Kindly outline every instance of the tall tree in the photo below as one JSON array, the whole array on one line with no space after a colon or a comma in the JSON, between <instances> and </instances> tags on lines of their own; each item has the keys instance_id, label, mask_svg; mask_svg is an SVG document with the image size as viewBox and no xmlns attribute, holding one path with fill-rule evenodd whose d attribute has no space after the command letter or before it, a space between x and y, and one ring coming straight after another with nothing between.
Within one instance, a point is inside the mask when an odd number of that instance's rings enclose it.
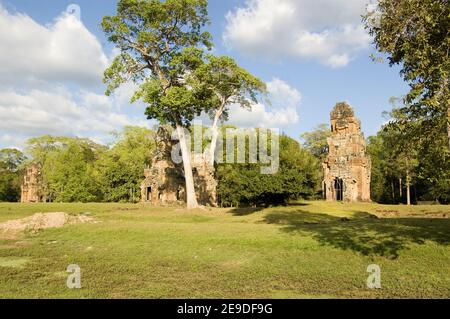
<instances>
[{"instance_id":1,"label":"tall tree","mask_svg":"<svg viewBox=\"0 0 450 319\"><path fill-rule=\"evenodd\" d=\"M200 114L204 109L202 97L198 97L186 83L185 79L192 71L195 66L188 63L190 54L198 52L195 48L202 47L211 48L211 35L202 28L209 22L207 12L207 0L167 0L162 2L158 0L119 0L117 7L117 15L104 17L101 25L109 40L119 49L120 53L105 72L104 80L108 84L107 95L127 81L133 81L140 86L133 100L141 99L149 104L146 113L149 119L157 119L163 124L169 123L176 129L180 143L183 161L186 184L187 204L188 209L198 207L194 186L190 152L187 143L184 128L188 126L195 116Z\"/></svg>"},{"instance_id":2,"label":"tall tree","mask_svg":"<svg viewBox=\"0 0 450 319\"><path fill-rule=\"evenodd\" d=\"M206 90L205 96L211 96L210 105L210 115L213 121L211 128L211 142L208 154L210 164L214 166L215 154L219 133L219 126L220 122L227 119L230 105L236 104L244 108L251 109L252 103L256 103L258 95L266 91L266 87L265 83L238 65L235 60L227 56L219 56L207 55L206 59L207 61L196 69L193 75L194 86L201 90Z\"/></svg>"},{"instance_id":3,"label":"tall tree","mask_svg":"<svg viewBox=\"0 0 450 319\"><path fill-rule=\"evenodd\" d=\"M402 65L401 73L406 81L412 87L406 98L407 106L404 110L412 119L423 118L428 119L432 118L443 119L447 122L447 130L448 142L450 147L450 18L450 7L449 0L379 0L376 9L368 13L364 18L367 28L372 36L379 51L388 55L390 65ZM435 131L429 130L424 134L440 134Z\"/></svg>"},{"instance_id":4,"label":"tall tree","mask_svg":"<svg viewBox=\"0 0 450 319\"><path fill-rule=\"evenodd\" d=\"M385 126L385 142L392 153L392 159L394 167L396 168L399 179L400 197L402 197L403 181L403 177L405 177L406 195L406 204L411 206L411 188L413 181L415 170L419 164L418 159L418 152L416 148L410 145L411 140L408 138L410 134L405 134L400 131L404 128L400 128L396 125L391 125Z\"/></svg>"}]
</instances>

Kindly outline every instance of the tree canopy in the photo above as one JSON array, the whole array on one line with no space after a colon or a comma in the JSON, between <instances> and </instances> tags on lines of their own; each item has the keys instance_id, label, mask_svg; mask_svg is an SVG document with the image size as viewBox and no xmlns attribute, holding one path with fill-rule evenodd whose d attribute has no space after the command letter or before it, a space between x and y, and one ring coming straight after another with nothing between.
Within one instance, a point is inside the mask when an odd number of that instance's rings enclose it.
<instances>
[{"instance_id":1,"label":"tree canopy","mask_svg":"<svg viewBox=\"0 0 450 319\"><path fill-rule=\"evenodd\" d=\"M368 30L374 38L374 42L378 50L383 54L387 54L390 65L401 65L401 73L405 80L411 87L403 111L414 119L422 118L429 119L437 118L437 121L447 121L447 133L450 145L450 56L450 6L448 0L380 0L375 10L368 13L364 18ZM432 130L433 126L422 127L424 134L440 134Z\"/></svg>"},{"instance_id":2,"label":"tree canopy","mask_svg":"<svg viewBox=\"0 0 450 319\"><path fill-rule=\"evenodd\" d=\"M195 70L192 75L190 85L196 90L203 92L200 96L209 97L207 103L208 105L203 109L208 112L213 122L211 128L212 133L210 146L208 153L210 165L214 165L215 153L219 131L219 124L228 119L229 114L229 106L234 104L247 109L251 109L252 104L257 102L259 95L266 92L266 84L243 68L239 66L233 58L226 56L219 56L207 55L204 63L200 64Z\"/></svg>"},{"instance_id":3,"label":"tree canopy","mask_svg":"<svg viewBox=\"0 0 450 319\"><path fill-rule=\"evenodd\" d=\"M217 170L217 177L219 182L218 189L218 195L221 206L266 206L284 204L291 200L296 200L302 198L313 198L320 189L321 178L320 175L320 164L315 157L306 150L302 148L298 142L284 135L280 136L280 166L277 174L261 174L259 164L246 163L242 164L219 164Z\"/></svg>"},{"instance_id":4,"label":"tree canopy","mask_svg":"<svg viewBox=\"0 0 450 319\"><path fill-rule=\"evenodd\" d=\"M106 93L109 94L125 82L132 81L140 86L132 100L143 100L147 105L146 114L149 119L156 119L162 124L170 124L177 129L183 160L188 208L194 208L198 206L194 188L191 158L186 139L184 128L189 126L194 117L200 115L207 105L203 102L207 99L189 86L186 79L193 71L197 65L199 55L204 48L210 49L212 45L211 40L211 35L202 29L208 24L207 0L119 0L117 7L117 15L104 17L101 25L109 40L118 48L120 52L111 65L105 72L104 80L108 85Z\"/></svg>"},{"instance_id":5,"label":"tree canopy","mask_svg":"<svg viewBox=\"0 0 450 319\"><path fill-rule=\"evenodd\" d=\"M149 165L153 154L155 150L155 135L153 131L145 128L128 126L124 128L123 132L116 135L116 141L112 147L107 151L102 153L95 165L97 180L103 195L103 200L109 202L116 202L120 201L129 202L136 202L140 200L140 185L143 179L143 172L145 167Z\"/></svg>"},{"instance_id":6,"label":"tree canopy","mask_svg":"<svg viewBox=\"0 0 450 319\"><path fill-rule=\"evenodd\" d=\"M131 80L141 86L134 99L142 99L149 104L146 114L151 118L158 119L161 123L180 124L188 124L197 113L201 112L191 91L185 86L184 77L191 67L189 56L198 54L197 46L212 47L210 34L202 29L209 21L207 13L207 0L168 0L162 2L158 0L119 0L117 7L117 15L104 17L101 25L110 42L114 43L120 52L111 65L105 72L104 81L108 84L107 95L111 93L122 84Z\"/></svg>"},{"instance_id":7,"label":"tree canopy","mask_svg":"<svg viewBox=\"0 0 450 319\"><path fill-rule=\"evenodd\" d=\"M21 151L16 149L0 149L0 201L14 202L20 200L20 188L22 176L22 171L21 173L22 166L26 159L25 155Z\"/></svg>"},{"instance_id":8,"label":"tree canopy","mask_svg":"<svg viewBox=\"0 0 450 319\"><path fill-rule=\"evenodd\" d=\"M302 134L300 138L304 141L303 146L319 159L322 160L325 158L328 153L328 142L327 138L331 136L331 132L330 127L326 124L319 124L313 131Z\"/></svg>"}]
</instances>

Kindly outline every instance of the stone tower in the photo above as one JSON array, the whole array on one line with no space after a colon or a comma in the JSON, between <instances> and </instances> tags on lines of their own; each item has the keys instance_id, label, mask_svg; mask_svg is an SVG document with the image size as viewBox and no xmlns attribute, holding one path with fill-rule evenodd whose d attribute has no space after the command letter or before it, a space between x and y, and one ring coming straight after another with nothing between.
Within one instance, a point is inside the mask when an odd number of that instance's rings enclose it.
<instances>
[{"instance_id":1,"label":"stone tower","mask_svg":"<svg viewBox=\"0 0 450 319\"><path fill-rule=\"evenodd\" d=\"M155 205L168 205L184 201L185 199L185 192L183 172L180 166L173 163L171 159L171 153L174 143L171 139L170 133L164 128L160 127L156 136L156 152L152 160L150 167L144 170L145 179L141 185L141 201L151 203Z\"/></svg>"},{"instance_id":2,"label":"stone tower","mask_svg":"<svg viewBox=\"0 0 450 319\"><path fill-rule=\"evenodd\" d=\"M42 175L41 168L40 164L34 163L27 167L24 175L21 187L21 203L33 203L46 202L47 200L46 195L45 197L45 192L42 181Z\"/></svg>"},{"instance_id":3,"label":"stone tower","mask_svg":"<svg viewBox=\"0 0 450 319\"><path fill-rule=\"evenodd\" d=\"M152 160L151 167L144 170L145 179L141 185L141 201L155 205L172 205L178 203L186 202L185 182L183 167L181 164L175 164L172 159L171 153L177 142L172 140L169 132L164 127L160 127L156 137L156 153ZM211 166L203 154L192 154L191 159L194 181L195 190L199 204L209 206L217 206L217 198L216 194L217 182L214 177L214 167Z\"/></svg>"},{"instance_id":4,"label":"stone tower","mask_svg":"<svg viewBox=\"0 0 450 319\"><path fill-rule=\"evenodd\" d=\"M336 105L331 113L331 136L328 140L329 153L323 165L324 171L324 180L323 184L324 198L328 201L344 201L348 202L363 201L370 201L371 162L366 150L366 146L364 137L361 131L361 122L356 118L353 110L349 104L343 102Z\"/></svg>"}]
</instances>

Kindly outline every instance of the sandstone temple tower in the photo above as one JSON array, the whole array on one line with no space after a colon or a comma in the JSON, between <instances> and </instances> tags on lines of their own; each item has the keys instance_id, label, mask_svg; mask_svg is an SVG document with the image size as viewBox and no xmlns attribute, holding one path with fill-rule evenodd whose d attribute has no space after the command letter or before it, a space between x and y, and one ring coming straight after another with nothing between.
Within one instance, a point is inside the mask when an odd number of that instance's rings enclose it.
<instances>
[{"instance_id":1,"label":"sandstone temple tower","mask_svg":"<svg viewBox=\"0 0 450 319\"><path fill-rule=\"evenodd\" d=\"M331 113L331 128L332 134L328 141L329 153L323 165L324 171L324 180L323 184L324 198L328 201L344 201L348 202L363 201L370 201L371 162L366 150L366 146L364 137L361 131L361 123L355 116L353 109L347 103L343 102L336 105Z\"/></svg>"},{"instance_id":2,"label":"sandstone temple tower","mask_svg":"<svg viewBox=\"0 0 450 319\"><path fill-rule=\"evenodd\" d=\"M33 203L46 202L47 200L44 189L42 181L41 165L34 163L27 167L23 179L21 187L21 203Z\"/></svg>"},{"instance_id":3,"label":"sandstone temple tower","mask_svg":"<svg viewBox=\"0 0 450 319\"><path fill-rule=\"evenodd\" d=\"M145 179L141 185L141 202L148 203L155 205L172 205L178 203L182 203L186 201L185 182L183 168L181 164L175 164L171 158L171 154L176 142L171 140L170 134L164 127L160 127L157 134L156 139L157 149L150 166L144 171ZM214 177L214 168L208 162L203 154L192 154L191 158L194 178L195 190L199 204L207 206L217 206L217 196L216 194L217 182Z\"/></svg>"}]
</instances>

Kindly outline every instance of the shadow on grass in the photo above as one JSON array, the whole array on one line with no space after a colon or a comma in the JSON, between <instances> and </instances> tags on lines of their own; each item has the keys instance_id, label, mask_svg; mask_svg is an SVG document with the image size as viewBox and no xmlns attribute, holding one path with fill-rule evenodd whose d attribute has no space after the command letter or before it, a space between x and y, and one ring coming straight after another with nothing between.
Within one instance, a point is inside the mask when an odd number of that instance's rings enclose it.
<instances>
[{"instance_id":1,"label":"shadow on grass","mask_svg":"<svg viewBox=\"0 0 450 319\"><path fill-rule=\"evenodd\" d=\"M292 212L275 211L266 215L264 221L270 224L282 225L284 231L301 233L310 235L320 243L324 245L328 245L345 250L352 250L367 256L382 256L387 258L396 259L400 251L408 248L408 244L423 244L427 241L431 241L441 245L448 245L450 241L450 219L408 218L379 218L366 212L355 212L353 218L341 218L324 214L314 213L303 210L297 210Z\"/></svg>"},{"instance_id":2,"label":"shadow on grass","mask_svg":"<svg viewBox=\"0 0 450 319\"><path fill-rule=\"evenodd\" d=\"M270 207L271 206L267 207L259 206L261 207L250 207L234 208L230 210L230 213L234 215L235 216L246 216L254 214L262 211ZM283 206L288 207L300 207L309 206L310 204L298 202L292 202L294 203L289 203Z\"/></svg>"},{"instance_id":3,"label":"shadow on grass","mask_svg":"<svg viewBox=\"0 0 450 319\"><path fill-rule=\"evenodd\" d=\"M266 208L262 207L258 207L254 208L249 207L247 208L235 208L231 210L230 211L231 214L235 216L246 216L251 215L264 210Z\"/></svg>"}]
</instances>

